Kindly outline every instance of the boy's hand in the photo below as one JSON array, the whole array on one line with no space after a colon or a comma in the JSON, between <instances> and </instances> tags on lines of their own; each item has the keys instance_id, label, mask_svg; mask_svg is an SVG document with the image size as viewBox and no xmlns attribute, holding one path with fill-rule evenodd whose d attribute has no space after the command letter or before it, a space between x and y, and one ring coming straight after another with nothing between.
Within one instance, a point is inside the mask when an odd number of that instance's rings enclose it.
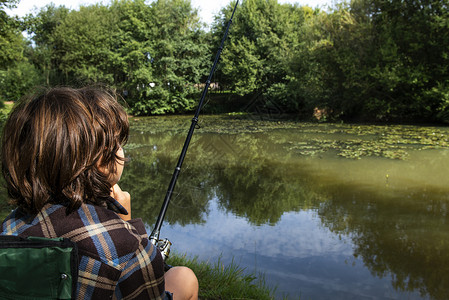
<instances>
[{"instance_id":1,"label":"boy's hand","mask_svg":"<svg viewBox=\"0 0 449 300\"><path fill-rule=\"evenodd\" d=\"M117 200L128 212L128 215L118 214L124 221L128 221L131 220L131 202L130 195L127 191L122 191L118 184L115 184L112 188L111 194L110 196Z\"/></svg>"}]
</instances>

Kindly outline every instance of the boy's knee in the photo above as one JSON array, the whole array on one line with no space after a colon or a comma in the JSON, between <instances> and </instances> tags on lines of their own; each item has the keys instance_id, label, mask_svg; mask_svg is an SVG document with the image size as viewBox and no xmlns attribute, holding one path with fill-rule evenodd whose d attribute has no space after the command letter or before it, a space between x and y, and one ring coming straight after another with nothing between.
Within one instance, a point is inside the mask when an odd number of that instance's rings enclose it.
<instances>
[{"instance_id":1,"label":"boy's knee","mask_svg":"<svg viewBox=\"0 0 449 300\"><path fill-rule=\"evenodd\" d=\"M190 268L182 266L178 267L173 268L176 269L173 271L177 272L177 277L179 281L184 283L187 286L198 289L198 282L197 278L195 274Z\"/></svg>"},{"instance_id":2,"label":"boy's knee","mask_svg":"<svg viewBox=\"0 0 449 300\"><path fill-rule=\"evenodd\" d=\"M197 278L195 274L191 269L187 267L180 266L178 267L174 267L165 273L166 290L172 292L175 300L180 299L198 299L198 291L199 287Z\"/></svg>"}]
</instances>

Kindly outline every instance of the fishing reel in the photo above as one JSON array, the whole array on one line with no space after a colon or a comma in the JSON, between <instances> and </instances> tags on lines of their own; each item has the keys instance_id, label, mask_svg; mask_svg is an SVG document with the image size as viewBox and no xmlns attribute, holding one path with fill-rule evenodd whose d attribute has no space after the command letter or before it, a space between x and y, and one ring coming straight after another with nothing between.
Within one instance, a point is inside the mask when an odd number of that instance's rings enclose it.
<instances>
[{"instance_id":1,"label":"fishing reel","mask_svg":"<svg viewBox=\"0 0 449 300\"><path fill-rule=\"evenodd\" d=\"M168 239L160 239L159 241L158 239L157 245L158 249L159 249L164 260L165 261L169 258L170 250L170 248L172 244Z\"/></svg>"}]
</instances>

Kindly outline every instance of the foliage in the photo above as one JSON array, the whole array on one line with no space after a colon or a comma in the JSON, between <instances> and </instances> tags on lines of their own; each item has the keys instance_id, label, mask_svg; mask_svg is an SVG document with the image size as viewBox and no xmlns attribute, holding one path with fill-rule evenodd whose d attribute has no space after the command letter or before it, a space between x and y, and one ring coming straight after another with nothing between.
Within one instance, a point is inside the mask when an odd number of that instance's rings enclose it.
<instances>
[{"instance_id":1,"label":"foliage","mask_svg":"<svg viewBox=\"0 0 449 300\"><path fill-rule=\"evenodd\" d=\"M448 24L447 1L389 1L354 0L349 4L341 4L328 13L320 12L303 27L303 40L306 41L296 54L297 65L292 62L291 76L295 84L290 86L303 94L309 111L314 107L327 108L335 116L345 119L416 121L443 121L446 115L447 97L447 34L442 34Z\"/></svg>"},{"instance_id":2,"label":"foliage","mask_svg":"<svg viewBox=\"0 0 449 300\"><path fill-rule=\"evenodd\" d=\"M326 11L288 5L281 5L274 1L243 1L237 12L230 36L230 42L223 55L223 65L221 69L221 81L236 93L252 97L256 92L285 112L300 112L310 116L314 108L327 109L331 117L349 120L412 121L444 121L449 115L447 111L448 81L447 76L448 50L448 1L442 1L356 0L345 3L341 3ZM223 31L232 8L232 4L221 11L221 17L217 18L214 29L217 35Z\"/></svg>"},{"instance_id":3,"label":"foliage","mask_svg":"<svg viewBox=\"0 0 449 300\"><path fill-rule=\"evenodd\" d=\"M15 101L23 95L28 92L30 88L40 83L40 74L27 57L29 45L24 39L21 33L23 26L23 22L15 17L9 17L4 10L4 8L13 8L18 1L0 1L0 100L7 101Z\"/></svg>"},{"instance_id":4,"label":"foliage","mask_svg":"<svg viewBox=\"0 0 449 300\"><path fill-rule=\"evenodd\" d=\"M214 80L225 94L215 94L216 101L211 101L210 111L239 109L247 113L261 110L297 114L310 119L316 109L326 112L326 120L338 120L422 122L449 122L449 21L449 0L356 0L338 3L327 9L315 9L297 4L279 4L277 0L244 0L238 5ZM7 16L3 8L14 5L18 2L1 0L0 5L0 67L2 79L16 72L30 75L27 83L7 86L7 95L21 95L34 81L51 86L64 84L81 85L99 82L112 86L127 99L131 113L138 115L181 113L193 110L201 88L201 82L205 79L234 7L235 0L223 8L217 16L210 32L205 32L195 9L189 0L157 0L148 4L143 0L115 0L107 5L82 6L77 10L70 10L63 6L48 5L36 14L21 20ZM33 42L26 45L20 33L24 23ZM39 79L35 78L35 70L39 71Z\"/></svg>"},{"instance_id":5,"label":"foliage","mask_svg":"<svg viewBox=\"0 0 449 300\"><path fill-rule=\"evenodd\" d=\"M370 27L363 18L359 18L348 10L346 6L342 5L330 13L321 12L311 19L304 29L305 48L298 54L305 54L311 64L301 64L299 69L294 70L293 77L301 81L300 89L303 93L307 107L310 111L313 107L325 108L337 115L344 114L352 117L354 111L360 112L367 95L368 87L364 77L366 72L365 67L371 55L367 50L371 44Z\"/></svg>"},{"instance_id":6,"label":"foliage","mask_svg":"<svg viewBox=\"0 0 449 300\"><path fill-rule=\"evenodd\" d=\"M39 69L45 81L45 85L60 85L64 83L64 76L59 67L63 53L61 49L60 42L54 36L56 29L64 20L68 16L69 10L63 6L56 7L51 3L40 10L38 14L35 16L30 15L25 18L25 22L28 34L32 35L32 40L36 45L30 49L27 56L37 69Z\"/></svg>"},{"instance_id":7,"label":"foliage","mask_svg":"<svg viewBox=\"0 0 449 300\"><path fill-rule=\"evenodd\" d=\"M3 176L0 176L0 220L4 220L10 213L12 209L12 208L9 204L8 198L8 194L6 190L6 185ZM11 103L5 103L0 109L0 131L3 131L3 126L13 106Z\"/></svg>"},{"instance_id":8,"label":"foliage","mask_svg":"<svg viewBox=\"0 0 449 300\"><path fill-rule=\"evenodd\" d=\"M35 16L28 16L27 23L36 45L31 54L32 59L45 76L47 85L63 84L82 85L100 82L116 88L128 102L131 112L137 114L158 114L170 112L182 112L191 110L194 105L198 91L194 86L204 75L209 59L206 53L208 47L205 41L205 32L201 29L197 12L192 7L189 0L159 0L148 5L142 0L115 0L109 6L101 5L81 6L79 10L68 10L64 7L46 6Z\"/></svg>"},{"instance_id":9,"label":"foliage","mask_svg":"<svg viewBox=\"0 0 449 300\"><path fill-rule=\"evenodd\" d=\"M15 4L19 1L15 0L1 0L0 3L0 70L5 68L13 62L22 58L23 50L22 38L20 30L20 22L16 18L10 17L7 14L4 10L4 8L10 8L15 6Z\"/></svg>"},{"instance_id":10,"label":"foliage","mask_svg":"<svg viewBox=\"0 0 449 300\"><path fill-rule=\"evenodd\" d=\"M151 46L151 38L152 24L154 21L154 11L142 1L112 1L109 13L113 15L115 25L112 34L111 43L113 51L108 59L110 74L114 74L112 79L116 86L123 94L132 109L140 105L140 101L144 102L144 94L150 88L149 85L153 81L153 77L151 64L153 49ZM144 112L149 113L149 111Z\"/></svg>"},{"instance_id":11,"label":"foliage","mask_svg":"<svg viewBox=\"0 0 449 300\"><path fill-rule=\"evenodd\" d=\"M288 4L281 5L275 0L266 1L262 0L244 0L236 11L233 23L230 30L228 41L224 49L222 57L222 64L218 72L220 83L240 95L251 95L258 94L263 97L274 100L277 106L291 110L298 109L297 98L277 97L277 90L284 89L289 80L285 71L288 67L293 49L297 48L298 37L296 32L303 24L306 17L306 8ZM213 29L216 39L222 36L235 4L235 2L222 9L220 17L216 19Z\"/></svg>"},{"instance_id":12,"label":"foliage","mask_svg":"<svg viewBox=\"0 0 449 300\"><path fill-rule=\"evenodd\" d=\"M5 70L0 72L0 98L6 101L16 101L25 94L29 93L31 88L35 87L37 85L41 84L41 78L40 74L33 64L30 63L26 60L16 62L16 63Z\"/></svg>"},{"instance_id":13,"label":"foliage","mask_svg":"<svg viewBox=\"0 0 449 300\"><path fill-rule=\"evenodd\" d=\"M368 2L372 8L369 12L373 14L372 20L379 41L389 56L380 58L384 69L394 71L386 73L391 78L391 72L394 76L393 83L389 91L390 105L397 108L397 113L419 117L429 120L444 120L447 113L447 94L449 87L449 76L447 70L449 63L449 38L447 34L449 13L448 9L449 1L427 1L422 0L412 1L396 1L374 0Z\"/></svg>"},{"instance_id":14,"label":"foliage","mask_svg":"<svg viewBox=\"0 0 449 300\"><path fill-rule=\"evenodd\" d=\"M205 43L205 34L201 29L197 11L191 7L190 1L180 0L160 0L154 2L152 6L152 14L158 18L153 18L151 26L151 44L150 61L153 74L151 82L155 87L148 87L148 82L136 104L134 111L143 114L158 114L189 111L195 107L198 91L195 87L206 73L209 60L208 47Z\"/></svg>"},{"instance_id":15,"label":"foliage","mask_svg":"<svg viewBox=\"0 0 449 300\"><path fill-rule=\"evenodd\" d=\"M112 48L113 37L112 32L114 32L113 24L116 24L116 20L110 15L106 7L97 5L86 7L80 7L80 11L71 11L67 15L55 29L52 37L58 42L58 50L55 54L59 63L58 68L65 75L66 81L71 82L73 78L84 83L102 82L111 85L113 84L113 76L110 67L112 61L111 52L108 50Z\"/></svg>"}]
</instances>

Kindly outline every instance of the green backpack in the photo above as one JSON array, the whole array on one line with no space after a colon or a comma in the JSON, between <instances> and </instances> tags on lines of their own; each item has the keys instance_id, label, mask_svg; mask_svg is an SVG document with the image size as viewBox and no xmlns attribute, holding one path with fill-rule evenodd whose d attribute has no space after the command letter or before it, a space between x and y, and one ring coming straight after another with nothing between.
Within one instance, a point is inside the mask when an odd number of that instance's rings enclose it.
<instances>
[{"instance_id":1,"label":"green backpack","mask_svg":"<svg viewBox=\"0 0 449 300\"><path fill-rule=\"evenodd\" d=\"M16 236L10 236L0 235L0 299L74 299L76 291L78 274L78 256L76 244L68 239L64 238L50 239L46 238L34 237L23 238Z\"/></svg>"}]
</instances>

